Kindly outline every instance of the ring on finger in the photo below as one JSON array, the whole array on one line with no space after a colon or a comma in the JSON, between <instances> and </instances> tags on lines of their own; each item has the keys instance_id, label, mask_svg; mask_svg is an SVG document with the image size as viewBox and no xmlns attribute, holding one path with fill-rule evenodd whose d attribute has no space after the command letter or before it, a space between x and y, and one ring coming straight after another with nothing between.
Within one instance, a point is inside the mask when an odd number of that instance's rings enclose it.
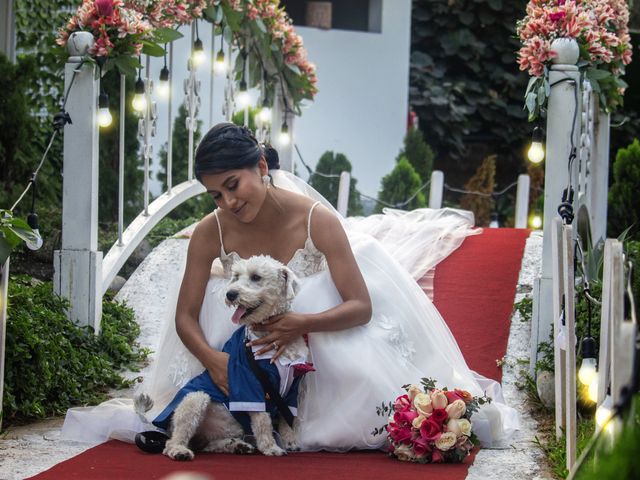
<instances>
[{"instance_id":1,"label":"ring on finger","mask_svg":"<svg viewBox=\"0 0 640 480\"><path fill-rule=\"evenodd\" d=\"M272 345L273 349L277 350L279 347L279 346L277 342L273 342Z\"/></svg>"}]
</instances>

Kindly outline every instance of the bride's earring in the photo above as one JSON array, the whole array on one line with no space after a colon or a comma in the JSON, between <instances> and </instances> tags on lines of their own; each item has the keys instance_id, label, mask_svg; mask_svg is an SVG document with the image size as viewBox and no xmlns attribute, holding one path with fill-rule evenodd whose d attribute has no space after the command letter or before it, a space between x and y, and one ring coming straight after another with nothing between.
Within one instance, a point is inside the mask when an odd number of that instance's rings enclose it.
<instances>
[{"instance_id":1,"label":"bride's earring","mask_svg":"<svg viewBox=\"0 0 640 480\"><path fill-rule=\"evenodd\" d=\"M268 186L270 183L270 179L269 175L263 175L262 177L262 181L265 186Z\"/></svg>"}]
</instances>

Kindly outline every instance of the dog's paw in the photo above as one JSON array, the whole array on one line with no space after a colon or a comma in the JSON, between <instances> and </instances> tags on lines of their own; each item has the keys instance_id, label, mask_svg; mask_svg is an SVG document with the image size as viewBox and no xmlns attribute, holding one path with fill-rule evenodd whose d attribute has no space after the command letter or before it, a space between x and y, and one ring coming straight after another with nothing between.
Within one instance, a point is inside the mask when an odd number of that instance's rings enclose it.
<instances>
[{"instance_id":1,"label":"dog's paw","mask_svg":"<svg viewBox=\"0 0 640 480\"><path fill-rule=\"evenodd\" d=\"M234 454L251 454L255 452L256 450L254 446L248 443L241 440L239 440L235 443L233 451Z\"/></svg>"},{"instance_id":2,"label":"dog's paw","mask_svg":"<svg viewBox=\"0 0 640 480\"><path fill-rule=\"evenodd\" d=\"M187 447L183 445L172 445L168 443L163 452L163 454L174 460L181 461L189 461L194 459L194 452Z\"/></svg>"},{"instance_id":3,"label":"dog's paw","mask_svg":"<svg viewBox=\"0 0 640 480\"><path fill-rule=\"evenodd\" d=\"M296 452L300 450L300 448L295 440L291 440L293 441L286 441L284 445L287 452Z\"/></svg>"},{"instance_id":4,"label":"dog's paw","mask_svg":"<svg viewBox=\"0 0 640 480\"><path fill-rule=\"evenodd\" d=\"M287 454L287 452L275 444L273 445L268 447L261 450L261 453L266 456L282 456Z\"/></svg>"}]
</instances>

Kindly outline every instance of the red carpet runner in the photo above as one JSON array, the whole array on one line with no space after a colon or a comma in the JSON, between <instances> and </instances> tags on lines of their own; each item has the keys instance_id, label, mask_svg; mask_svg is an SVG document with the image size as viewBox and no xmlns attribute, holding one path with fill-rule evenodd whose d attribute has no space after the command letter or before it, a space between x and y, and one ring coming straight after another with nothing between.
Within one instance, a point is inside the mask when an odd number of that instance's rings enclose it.
<instances>
[{"instance_id":1,"label":"red carpet runner","mask_svg":"<svg viewBox=\"0 0 640 480\"><path fill-rule=\"evenodd\" d=\"M439 478L458 480L466 478L468 467L472 462L474 455L461 465L418 465L395 461L380 452L354 452L346 454L318 453L295 453L283 458L269 458L257 455L241 456L214 454L198 454L193 462L185 463L175 462L161 455L147 455L134 446L116 441L111 441L91 449L32 478L39 480L77 479L88 480L160 479L174 472L201 472L216 480L256 479L265 480L297 479L314 480L351 480L381 478L386 480L414 478L418 479ZM500 380L501 374L495 360L505 355L508 336L510 316L524 245L529 231L510 229L485 229L483 234L467 238L461 247L437 267L435 278L435 303L452 330L470 367L486 376Z\"/></svg>"}]
</instances>

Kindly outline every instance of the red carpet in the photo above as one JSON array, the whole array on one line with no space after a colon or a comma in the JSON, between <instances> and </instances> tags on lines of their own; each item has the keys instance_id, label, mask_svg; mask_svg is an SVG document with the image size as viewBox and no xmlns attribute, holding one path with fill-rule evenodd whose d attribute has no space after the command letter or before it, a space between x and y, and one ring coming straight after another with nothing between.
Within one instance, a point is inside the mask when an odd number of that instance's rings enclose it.
<instances>
[{"instance_id":1,"label":"red carpet","mask_svg":"<svg viewBox=\"0 0 640 480\"><path fill-rule=\"evenodd\" d=\"M325 480L373 480L379 478L387 480L414 478L418 479L441 478L460 480L466 478L468 467L473 461L474 452L464 464L446 465L419 465L396 461L377 451L355 452L344 454L320 453L295 453L283 458L269 458L257 455L241 456L214 454L198 454L193 462L183 463L175 462L161 455L149 455L138 450L135 446L115 441L111 441L91 449L32 478L40 480L78 479L87 480L160 479L174 472L197 472L207 474L214 480L255 479L266 480L286 479ZM461 247L437 267L435 278L435 303L452 330L470 367L487 376L500 380L500 371L494 362L506 353L510 317L523 250L528 231L511 229L485 229L483 234L467 238Z\"/></svg>"},{"instance_id":2,"label":"red carpet","mask_svg":"<svg viewBox=\"0 0 640 480\"><path fill-rule=\"evenodd\" d=\"M509 333L510 320L520 267L526 239L530 231L522 229L492 229L486 228L481 235L467 237L461 247L455 251L437 266L434 281L434 303L447 323L457 341L470 368L487 377L501 381L501 368L497 368L496 361L505 355Z\"/></svg>"}]
</instances>

